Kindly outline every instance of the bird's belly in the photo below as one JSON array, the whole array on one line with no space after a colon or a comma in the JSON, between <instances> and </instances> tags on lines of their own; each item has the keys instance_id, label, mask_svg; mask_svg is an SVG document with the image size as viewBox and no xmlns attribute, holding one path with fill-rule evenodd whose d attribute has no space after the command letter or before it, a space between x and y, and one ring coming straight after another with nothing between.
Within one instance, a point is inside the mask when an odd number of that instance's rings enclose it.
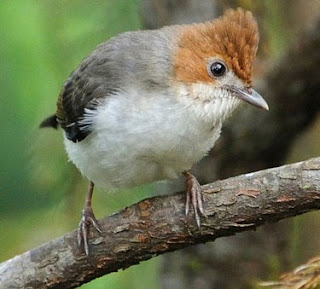
<instances>
[{"instance_id":1,"label":"bird's belly","mask_svg":"<svg viewBox=\"0 0 320 289\"><path fill-rule=\"evenodd\" d=\"M151 104L147 102L139 106L146 109L142 112L136 113L134 103L130 106L122 104L118 101L107 105L97 112L92 132L83 140L77 143L65 139L65 145L69 158L86 177L97 185L109 188L119 188L130 187L165 179L173 178L183 171L191 168L193 164L200 160L213 146L220 134L221 123L205 125L202 120L189 117L192 112L170 104L163 104L161 99L157 104L155 101ZM117 105L121 105L121 109L117 109ZM128 111L122 108L128 106ZM164 111L166 107L169 111Z\"/></svg>"},{"instance_id":2,"label":"bird's belly","mask_svg":"<svg viewBox=\"0 0 320 289\"><path fill-rule=\"evenodd\" d=\"M65 138L65 146L70 159L81 172L85 176L99 186L110 188L119 188L132 187L151 182L167 179L174 178L180 173L191 168L193 164L200 160L210 149L220 134L221 124L214 129L210 135L203 137L178 136L174 138L171 136L169 140L158 134L148 134L144 136L138 135L129 135L121 140L119 135L113 138L109 133L100 132L98 133L93 132L84 140L78 143L74 143Z\"/></svg>"}]
</instances>

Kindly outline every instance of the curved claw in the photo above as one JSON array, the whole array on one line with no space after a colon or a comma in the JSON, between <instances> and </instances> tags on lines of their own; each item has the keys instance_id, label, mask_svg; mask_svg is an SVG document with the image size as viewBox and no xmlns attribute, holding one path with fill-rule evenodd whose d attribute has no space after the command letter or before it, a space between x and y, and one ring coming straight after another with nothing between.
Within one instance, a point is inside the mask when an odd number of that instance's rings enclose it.
<instances>
[{"instance_id":1,"label":"curved claw","mask_svg":"<svg viewBox=\"0 0 320 289\"><path fill-rule=\"evenodd\" d=\"M202 190L200 185L195 176L194 176L188 172L185 172L184 174L186 178L186 201L185 214L188 215L190 210L190 203L192 206L194 211L196 223L199 228L201 224L200 215L207 217L207 216L204 210L203 203L203 199Z\"/></svg>"},{"instance_id":2,"label":"curved claw","mask_svg":"<svg viewBox=\"0 0 320 289\"><path fill-rule=\"evenodd\" d=\"M86 255L88 256L89 254L88 237L91 225L100 233L102 232L95 216L91 207L92 206L85 206L82 211L82 216L78 226L77 239L78 239L78 243L79 247L83 241L84 250Z\"/></svg>"}]
</instances>

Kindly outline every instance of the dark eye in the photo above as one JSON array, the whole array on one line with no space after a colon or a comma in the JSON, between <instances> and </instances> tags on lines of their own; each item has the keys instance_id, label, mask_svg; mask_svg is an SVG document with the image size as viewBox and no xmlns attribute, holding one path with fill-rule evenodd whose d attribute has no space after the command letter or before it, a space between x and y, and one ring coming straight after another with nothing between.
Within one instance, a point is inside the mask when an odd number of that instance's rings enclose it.
<instances>
[{"instance_id":1,"label":"dark eye","mask_svg":"<svg viewBox=\"0 0 320 289\"><path fill-rule=\"evenodd\" d=\"M213 62L210 67L210 70L213 76L218 77L220 77L224 75L226 71L226 66L222 62L216 61L217 62Z\"/></svg>"}]
</instances>

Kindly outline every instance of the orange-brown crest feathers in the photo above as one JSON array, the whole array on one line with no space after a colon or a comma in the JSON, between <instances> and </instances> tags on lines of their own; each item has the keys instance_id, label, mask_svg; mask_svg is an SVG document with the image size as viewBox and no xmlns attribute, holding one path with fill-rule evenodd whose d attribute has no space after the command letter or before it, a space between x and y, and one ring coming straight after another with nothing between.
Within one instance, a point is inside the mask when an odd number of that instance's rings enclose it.
<instances>
[{"instance_id":1,"label":"orange-brown crest feathers","mask_svg":"<svg viewBox=\"0 0 320 289\"><path fill-rule=\"evenodd\" d=\"M181 31L178 47L174 56L174 70L176 80L186 82L192 83L200 81L207 82L214 82L207 72L207 60L210 58L221 58L234 73L248 85L251 85L252 63L255 57L259 41L259 36L257 22L250 11L245 11L240 8L236 10L229 10L221 17L209 22L184 26Z\"/></svg>"}]
</instances>

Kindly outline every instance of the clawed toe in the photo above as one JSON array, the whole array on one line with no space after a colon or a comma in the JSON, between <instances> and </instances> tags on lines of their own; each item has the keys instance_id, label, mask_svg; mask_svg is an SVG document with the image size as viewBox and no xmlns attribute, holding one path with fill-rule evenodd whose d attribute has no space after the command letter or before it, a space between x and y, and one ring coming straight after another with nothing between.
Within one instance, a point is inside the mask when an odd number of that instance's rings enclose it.
<instances>
[{"instance_id":1,"label":"clawed toe","mask_svg":"<svg viewBox=\"0 0 320 289\"><path fill-rule=\"evenodd\" d=\"M184 174L186 178L186 199L185 214L188 215L190 211L190 205L192 205L194 211L195 217L196 222L198 227L200 228L201 222L200 215L207 217L204 210L203 203L203 199L202 190L200 185L195 176L187 172L184 173Z\"/></svg>"},{"instance_id":2,"label":"clawed toe","mask_svg":"<svg viewBox=\"0 0 320 289\"><path fill-rule=\"evenodd\" d=\"M82 216L78 226L78 231L77 236L78 244L80 247L83 242L84 250L87 256L89 254L88 238L90 227L90 226L94 227L101 234L101 230L99 225L96 219L91 207L84 207L83 211L82 212Z\"/></svg>"},{"instance_id":3,"label":"clawed toe","mask_svg":"<svg viewBox=\"0 0 320 289\"><path fill-rule=\"evenodd\" d=\"M84 207L82 211L82 216L78 226L78 230L77 235L78 246L80 247L83 241L84 250L86 255L89 255L88 237L89 233L90 226L92 226L101 234L101 230L96 218L93 212L91 205L91 201L94 187L94 183L90 181L87 194Z\"/></svg>"}]
</instances>

